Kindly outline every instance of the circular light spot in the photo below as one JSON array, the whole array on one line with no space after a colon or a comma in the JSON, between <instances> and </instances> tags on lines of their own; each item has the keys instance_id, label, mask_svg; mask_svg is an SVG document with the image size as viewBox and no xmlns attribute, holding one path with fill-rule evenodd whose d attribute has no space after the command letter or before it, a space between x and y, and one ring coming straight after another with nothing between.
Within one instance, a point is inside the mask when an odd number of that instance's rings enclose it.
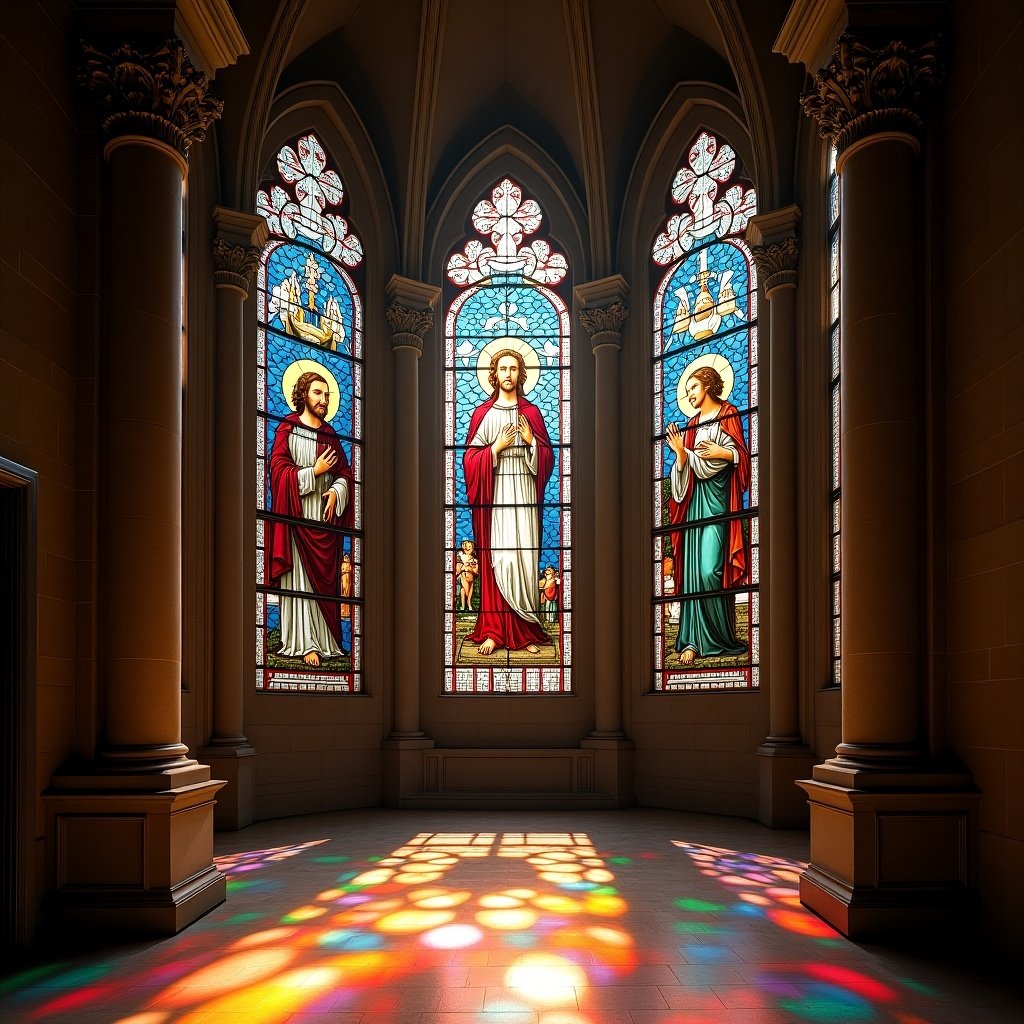
<instances>
[{"instance_id":1,"label":"circular light spot","mask_svg":"<svg viewBox=\"0 0 1024 1024\"><path fill-rule=\"evenodd\" d=\"M305 906L292 911L282 917L282 921L286 923L295 923L314 919L328 912L326 907Z\"/></svg>"},{"instance_id":2,"label":"circular light spot","mask_svg":"<svg viewBox=\"0 0 1024 1024\"><path fill-rule=\"evenodd\" d=\"M419 932L439 927L451 921L455 915L449 911L433 910L414 910L399 911L388 915L380 920L377 924L377 929L385 933L398 934L405 934Z\"/></svg>"},{"instance_id":3,"label":"circular light spot","mask_svg":"<svg viewBox=\"0 0 1024 1024\"><path fill-rule=\"evenodd\" d=\"M558 956L542 953L527 954L510 967L505 976L505 985L532 1002L553 1005L575 1002L575 987L588 984L587 974L580 967Z\"/></svg>"},{"instance_id":4,"label":"circular light spot","mask_svg":"<svg viewBox=\"0 0 1024 1024\"><path fill-rule=\"evenodd\" d=\"M428 873L424 872L416 873L402 873L396 876L396 882L407 884L420 884L427 881L433 881L443 877L443 872L436 871Z\"/></svg>"},{"instance_id":5,"label":"circular light spot","mask_svg":"<svg viewBox=\"0 0 1024 1024\"><path fill-rule=\"evenodd\" d=\"M558 870L560 871L545 871L541 873L541 878L554 884L571 883L579 880L579 874Z\"/></svg>"},{"instance_id":6,"label":"circular light spot","mask_svg":"<svg viewBox=\"0 0 1024 1024\"><path fill-rule=\"evenodd\" d=\"M592 938L606 945L621 947L633 946L633 939L628 933L621 930L602 926L595 926L586 929L586 934Z\"/></svg>"},{"instance_id":7,"label":"circular light spot","mask_svg":"<svg viewBox=\"0 0 1024 1024\"><path fill-rule=\"evenodd\" d=\"M445 909L457 906L467 901L471 896L471 892L446 892L436 895L423 898L417 898L413 900L417 907L425 909Z\"/></svg>"},{"instance_id":8,"label":"circular light spot","mask_svg":"<svg viewBox=\"0 0 1024 1024\"><path fill-rule=\"evenodd\" d=\"M511 896L498 894L493 894L480 897L478 901L479 905L487 909L507 909L522 906L523 900Z\"/></svg>"},{"instance_id":9,"label":"circular light spot","mask_svg":"<svg viewBox=\"0 0 1024 1024\"><path fill-rule=\"evenodd\" d=\"M614 880L614 875L606 869L590 869L585 872L583 876L587 881L602 882L608 882Z\"/></svg>"},{"instance_id":10,"label":"circular light spot","mask_svg":"<svg viewBox=\"0 0 1024 1024\"><path fill-rule=\"evenodd\" d=\"M538 916L535 911L525 908L517 909L500 909L479 911L476 915L476 921L482 926L493 929L507 931L514 931L521 930L531 927L536 921Z\"/></svg>"},{"instance_id":11,"label":"circular light spot","mask_svg":"<svg viewBox=\"0 0 1024 1024\"><path fill-rule=\"evenodd\" d=\"M534 905L542 910L558 914L569 914L578 913L581 908L578 901L566 896L556 895L546 895L538 897L533 900Z\"/></svg>"},{"instance_id":12,"label":"circular light spot","mask_svg":"<svg viewBox=\"0 0 1024 1024\"><path fill-rule=\"evenodd\" d=\"M739 899L751 904L759 906L768 906L771 902L769 899L759 894L747 892L737 894Z\"/></svg>"},{"instance_id":13,"label":"circular light spot","mask_svg":"<svg viewBox=\"0 0 1024 1024\"><path fill-rule=\"evenodd\" d=\"M349 884L361 886L373 886L387 881L394 875L394 871L388 868L382 868L364 872L356 876Z\"/></svg>"},{"instance_id":14,"label":"circular light spot","mask_svg":"<svg viewBox=\"0 0 1024 1024\"><path fill-rule=\"evenodd\" d=\"M274 943L294 935L298 929L292 927L277 927L245 936L233 943L229 948L239 949Z\"/></svg>"},{"instance_id":15,"label":"circular light spot","mask_svg":"<svg viewBox=\"0 0 1024 1024\"><path fill-rule=\"evenodd\" d=\"M469 947L480 941L483 937L483 933L475 926L464 924L453 924L431 930L421 937L423 944L436 949L457 949Z\"/></svg>"},{"instance_id":16,"label":"circular light spot","mask_svg":"<svg viewBox=\"0 0 1024 1024\"><path fill-rule=\"evenodd\" d=\"M592 896L586 897L586 910L600 916L618 916L626 912L627 906L626 902L619 897L609 896Z\"/></svg>"}]
</instances>

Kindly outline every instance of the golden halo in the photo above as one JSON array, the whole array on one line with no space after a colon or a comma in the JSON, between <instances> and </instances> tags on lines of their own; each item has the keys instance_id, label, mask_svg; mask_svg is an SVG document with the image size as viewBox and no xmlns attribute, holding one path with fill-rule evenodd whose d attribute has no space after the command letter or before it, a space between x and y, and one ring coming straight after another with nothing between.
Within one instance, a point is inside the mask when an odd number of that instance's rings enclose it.
<instances>
[{"instance_id":1,"label":"golden halo","mask_svg":"<svg viewBox=\"0 0 1024 1024\"><path fill-rule=\"evenodd\" d=\"M293 389L297 380L305 372L315 372L321 375L327 382L330 389L330 396L326 421L332 420L337 413L340 403L339 387L336 379L330 370L320 363L310 359L300 359L292 362L285 370L282 376L281 385L285 403L289 410L294 411L291 398Z\"/></svg>"},{"instance_id":2,"label":"golden halo","mask_svg":"<svg viewBox=\"0 0 1024 1024\"><path fill-rule=\"evenodd\" d=\"M716 370L722 378L724 386L719 401L723 401L727 399L734 385L734 371L728 359L720 354L712 353L698 356L686 367L679 379L677 387L677 403L681 412L688 418L695 413L686 395L686 383L695 370L705 366L709 366Z\"/></svg>"},{"instance_id":3,"label":"golden halo","mask_svg":"<svg viewBox=\"0 0 1024 1024\"><path fill-rule=\"evenodd\" d=\"M524 393L529 394L539 381L540 363L536 350L522 337L506 336L494 339L486 344L478 357L477 374L481 389L489 398L494 393L489 381L490 362L495 354L504 349L511 349L518 352L523 358L526 368L526 378L524 384Z\"/></svg>"}]
</instances>

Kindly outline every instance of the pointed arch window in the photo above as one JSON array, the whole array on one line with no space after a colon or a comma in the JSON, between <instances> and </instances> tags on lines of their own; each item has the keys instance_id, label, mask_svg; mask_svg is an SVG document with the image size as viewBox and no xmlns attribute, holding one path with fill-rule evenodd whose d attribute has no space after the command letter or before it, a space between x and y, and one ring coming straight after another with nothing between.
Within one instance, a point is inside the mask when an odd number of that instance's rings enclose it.
<instances>
[{"instance_id":1,"label":"pointed arch window","mask_svg":"<svg viewBox=\"0 0 1024 1024\"><path fill-rule=\"evenodd\" d=\"M345 190L317 135L308 132L279 149L275 177L259 188L256 205L271 231L258 270L257 419L256 686L262 691L355 692L362 690L362 624L363 250L345 215Z\"/></svg>"},{"instance_id":2,"label":"pointed arch window","mask_svg":"<svg viewBox=\"0 0 1024 1024\"><path fill-rule=\"evenodd\" d=\"M841 530L840 495L840 370L841 348L840 310L840 196L835 147L829 146L828 163L828 239L830 274L829 283L829 347L831 358L829 375L831 438L830 448L831 558L830 686L839 686L841 681Z\"/></svg>"},{"instance_id":3,"label":"pointed arch window","mask_svg":"<svg viewBox=\"0 0 1024 1024\"><path fill-rule=\"evenodd\" d=\"M510 178L503 178L478 201L467 223L467 236L448 254L445 277L444 449L445 455L444 692L456 694L485 693L554 694L571 692L573 570L571 548L572 530L571 369L569 300L571 285L568 261L546 234L541 206Z\"/></svg>"},{"instance_id":4,"label":"pointed arch window","mask_svg":"<svg viewBox=\"0 0 1024 1024\"><path fill-rule=\"evenodd\" d=\"M653 292L653 496L654 690L659 691L747 689L759 686L758 391L756 271L743 235L748 221L756 212L756 194L731 147L706 130L698 133L672 183L664 224L651 249Z\"/></svg>"}]
</instances>

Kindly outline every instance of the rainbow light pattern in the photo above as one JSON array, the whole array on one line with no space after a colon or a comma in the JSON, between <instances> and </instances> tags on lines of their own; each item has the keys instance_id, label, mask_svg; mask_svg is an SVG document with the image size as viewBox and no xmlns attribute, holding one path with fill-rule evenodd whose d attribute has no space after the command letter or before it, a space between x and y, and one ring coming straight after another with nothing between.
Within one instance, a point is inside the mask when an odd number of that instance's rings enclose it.
<instances>
[{"instance_id":1,"label":"rainbow light pattern","mask_svg":"<svg viewBox=\"0 0 1024 1024\"><path fill-rule=\"evenodd\" d=\"M853 945L800 905L796 887L803 862L677 840L665 851L629 855L599 850L586 832L421 832L388 854L358 861L330 852L340 844L327 838L222 856L216 861L229 880L230 902L183 934L153 945L162 960L147 967L146 951L88 963L71 959L36 967L0 981L0 1018L6 1021L104 1020L105 1024L277 1024L294 1020L384 1020L421 1009L433 1021L430 1009L405 1003L409 993L444 990L446 999L482 992L465 986L471 969L487 970L487 996L451 1015L452 1022L529 1021L538 1024L605 1024L611 1006L592 995L618 987L623 996L644 991L643 971L665 970L667 935L680 971L727 972L739 961L748 969L746 983L692 988L692 1006L658 1013L658 1024L727 1024L743 1006L769 1024L798 1021L930 1024L923 1013L942 997L914 979L866 972L863 961L845 959ZM301 865L304 879L330 879L332 884L301 899L284 912L268 910L276 892L298 888L282 874L283 861ZM691 896L662 892L652 901L648 878L657 861L672 860L671 875L691 881ZM771 963L741 962L735 953L767 930L786 949ZM633 888L645 894L646 912L632 912L626 895Z\"/></svg>"}]
</instances>

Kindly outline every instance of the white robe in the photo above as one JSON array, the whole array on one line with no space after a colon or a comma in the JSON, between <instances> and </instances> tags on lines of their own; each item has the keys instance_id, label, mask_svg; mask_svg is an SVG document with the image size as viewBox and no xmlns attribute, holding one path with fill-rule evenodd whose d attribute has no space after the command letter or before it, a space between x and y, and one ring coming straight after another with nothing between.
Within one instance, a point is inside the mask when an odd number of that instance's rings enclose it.
<instances>
[{"instance_id":1,"label":"white robe","mask_svg":"<svg viewBox=\"0 0 1024 1024\"><path fill-rule=\"evenodd\" d=\"M511 609L523 619L538 623L540 535L537 495L538 445L526 446L518 436L516 442L491 459L495 471L490 543L491 563L499 590ZM474 447L491 446L505 425L518 423L518 407L504 407L496 403L484 415L470 444Z\"/></svg>"},{"instance_id":2,"label":"white robe","mask_svg":"<svg viewBox=\"0 0 1024 1024\"><path fill-rule=\"evenodd\" d=\"M302 657L313 651L324 657L336 656L342 653L315 600L298 598L283 594L279 597L282 647L278 654L293 657ZM340 515L348 502L348 484L344 478L333 479L329 471L316 477L313 470L316 460L317 436L315 431L300 425L292 430L288 439L290 455L298 468L298 485L303 518L323 523L324 494L333 489L337 497L335 514ZM292 543L292 569L282 574L280 582L281 589L314 592L293 538Z\"/></svg>"},{"instance_id":3,"label":"white robe","mask_svg":"<svg viewBox=\"0 0 1024 1024\"><path fill-rule=\"evenodd\" d=\"M730 466L739 463L739 452L735 439L723 429L720 419L712 419L697 424L693 443L695 448L701 441L712 441L733 453L731 459L704 459L691 450L686 448L686 459L675 459L671 472L671 482L672 496L675 501L682 501L687 491L689 477L691 473L699 480L708 480Z\"/></svg>"}]
</instances>

